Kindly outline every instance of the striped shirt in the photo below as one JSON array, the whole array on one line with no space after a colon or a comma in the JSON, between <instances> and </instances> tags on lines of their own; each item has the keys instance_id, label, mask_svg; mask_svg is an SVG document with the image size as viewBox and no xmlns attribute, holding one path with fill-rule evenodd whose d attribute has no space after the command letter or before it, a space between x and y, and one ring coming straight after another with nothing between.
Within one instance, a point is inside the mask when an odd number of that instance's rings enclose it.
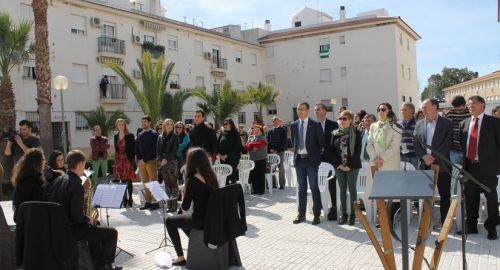
<instances>
[{"instance_id":1,"label":"striped shirt","mask_svg":"<svg viewBox=\"0 0 500 270\"><path fill-rule=\"evenodd\" d=\"M416 123L416 119L412 118L409 122L405 122L403 118L403 120L399 120L398 123L399 124L403 127L404 127L405 131L402 136L401 142L401 146L402 148L405 144L408 151L409 151L406 155L406 157L416 157L414 142L412 136L411 136L414 132L415 127ZM401 157L404 157L403 153L401 153Z\"/></svg>"},{"instance_id":2,"label":"striped shirt","mask_svg":"<svg viewBox=\"0 0 500 270\"><path fill-rule=\"evenodd\" d=\"M453 142L451 150L454 151L462 151L462 148L460 142L460 135L459 124L464 120L470 117L471 116L469 112L466 108L462 109L452 109L447 112L444 117L449 119L452 121L453 127Z\"/></svg>"}]
</instances>

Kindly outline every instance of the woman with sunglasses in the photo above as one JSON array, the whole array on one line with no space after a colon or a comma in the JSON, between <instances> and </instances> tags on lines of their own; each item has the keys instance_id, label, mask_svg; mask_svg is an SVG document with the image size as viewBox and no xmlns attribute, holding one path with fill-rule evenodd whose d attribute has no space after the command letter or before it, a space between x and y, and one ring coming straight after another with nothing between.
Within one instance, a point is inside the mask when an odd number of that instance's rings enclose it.
<instances>
[{"instance_id":1,"label":"woman with sunglasses","mask_svg":"<svg viewBox=\"0 0 500 270\"><path fill-rule=\"evenodd\" d=\"M263 135L264 133L263 127L259 125L254 125L252 129L251 135L246 143L244 147L248 152L250 156L250 160L254 161L255 165L254 169L250 172L249 179L252 186L253 190L252 194L256 194L263 195L265 191L265 178L267 158L267 141L265 136Z\"/></svg>"},{"instance_id":2,"label":"woman with sunglasses","mask_svg":"<svg viewBox=\"0 0 500 270\"><path fill-rule=\"evenodd\" d=\"M392 110L392 106L388 103L380 103L377 109L378 117L379 121L371 125L370 130L367 147L366 149L370 157L370 164L372 167L372 172L379 170L400 170L400 148L402 135L396 131L397 127L391 127L389 123L388 112Z\"/></svg>"},{"instance_id":3,"label":"woman with sunglasses","mask_svg":"<svg viewBox=\"0 0 500 270\"><path fill-rule=\"evenodd\" d=\"M179 145L179 140L174 131L174 121L168 118L163 122L161 135L158 138L156 152L157 161L159 170L165 183L166 192L169 197L167 208L168 213L177 211L178 186L177 179L178 175L177 152Z\"/></svg>"},{"instance_id":4,"label":"woman with sunglasses","mask_svg":"<svg viewBox=\"0 0 500 270\"><path fill-rule=\"evenodd\" d=\"M232 174L227 177L226 181L226 185L233 184L238 180L239 175L237 167L241 157L242 147L240 137L233 120L228 118L223 121L223 131L218 138L218 153L221 163L230 165L232 168Z\"/></svg>"},{"instance_id":5,"label":"woman with sunglasses","mask_svg":"<svg viewBox=\"0 0 500 270\"><path fill-rule=\"evenodd\" d=\"M176 153L178 166L179 173L178 180L182 184L184 179L180 172L180 168L185 164L185 160L188 147L190 143L190 139L186 131L186 126L180 121L179 121L175 123L175 132L179 139L179 146Z\"/></svg>"},{"instance_id":6,"label":"woman with sunglasses","mask_svg":"<svg viewBox=\"0 0 500 270\"><path fill-rule=\"evenodd\" d=\"M350 199L350 206L357 200L357 196L356 185L358 173L361 166L361 162L360 157L362 145L362 139L361 132L353 125L354 115L351 111L345 110L340 113L338 120L340 124L339 128L333 131L331 141L330 143L333 154L333 164L335 168L335 173L339 185L340 191L341 214L338 223L341 225L347 222L346 202L347 198L346 190L349 189ZM354 225L355 221L354 207L351 208L348 221L349 225Z\"/></svg>"}]
</instances>

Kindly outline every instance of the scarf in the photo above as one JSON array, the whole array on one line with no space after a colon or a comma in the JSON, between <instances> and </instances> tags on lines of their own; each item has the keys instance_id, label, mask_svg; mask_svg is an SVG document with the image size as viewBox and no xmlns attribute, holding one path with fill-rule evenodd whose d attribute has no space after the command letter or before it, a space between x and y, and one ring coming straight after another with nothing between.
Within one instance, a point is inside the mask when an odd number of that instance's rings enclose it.
<instances>
[{"instance_id":1,"label":"scarf","mask_svg":"<svg viewBox=\"0 0 500 270\"><path fill-rule=\"evenodd\" d=\"M354 154L355 145L356 141L356 130L354 126L352 125L351 124L348 128L344 128L340 127L332 132L332 135L335 136L340 137L346 135L348 135L349 139L349 144L350 156L352 157Z\"/></svg>"},{"instance_id":2,"label":"scarf","mask_svg":"<svg viewBox=\"0 0 500 270\"><path fill-rule=\"evenodd\" d=\"M377 126L374 132L374 138L375 142L380 148L385 149L386 149L387 145L386 141L387 129L388 125L388 121L387 120L385 121L378 121Z\"/></svg>"}]
</instances>

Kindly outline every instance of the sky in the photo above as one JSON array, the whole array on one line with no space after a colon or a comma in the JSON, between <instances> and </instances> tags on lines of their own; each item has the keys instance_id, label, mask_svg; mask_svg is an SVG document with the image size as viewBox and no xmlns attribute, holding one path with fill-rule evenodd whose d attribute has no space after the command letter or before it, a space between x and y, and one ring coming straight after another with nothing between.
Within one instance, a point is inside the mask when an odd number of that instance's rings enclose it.
<instances>
[{"instance_id":1,"label":"sky","mask_svg":"<svg viewBox=\"0 0 500 270\"><path fill-rule=\"evenodd\" d=\"M417 73L420 91L426 86L428 77L432 74L438 73L445 67L467 68L473 71L477 71L482 76L500 69L500 24L497 20L497 0L478 0L474 1L456 0L451 1L437 0L303 0L161 0L163 6L167 8L166 17L181 21L193 22L193 18L199 27L203 21L203 27L212 28L229 24L240 24L243 28L262 27L265 19L270 19L273 31L290 27L290 16L305 6L322 11L338 19L338 11L340 6L345 6L347 17L353 17L360 13L385 7L390 16L399 16L417 32L423 38L417 42Z\"/></svg>"}]
</instances>

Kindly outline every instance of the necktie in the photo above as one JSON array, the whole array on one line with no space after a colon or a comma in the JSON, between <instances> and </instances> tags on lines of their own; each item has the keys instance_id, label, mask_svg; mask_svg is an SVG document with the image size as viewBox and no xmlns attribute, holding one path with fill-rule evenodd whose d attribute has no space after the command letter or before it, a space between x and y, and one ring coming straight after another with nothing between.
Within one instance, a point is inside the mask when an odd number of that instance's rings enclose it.
<instances>
[{"instance_id":1,"label":"necktie","mask_svg":"<svg viewBox=\"0 0 500 270\"><path fill-rule=\"evenodd\" d=\"M304 127L304 121L302 120L300 120L299 137L299 150L304 149L304 133L303 135Z\"/></svg>"},{"instance_id":2,"label":"necktie","mask_svg":"<svg viewBox=\"0 0 500 270\"><path fill-rule=\"evenodd\" d=\"M472 119L474 123L473 122L473 127L471 131L470 130L470 134L468 142L468 149L467 158L472 161L474 161L477 155L477 151L478 133L478 118L476 117Z\"/></svg>"}]
</instances>

